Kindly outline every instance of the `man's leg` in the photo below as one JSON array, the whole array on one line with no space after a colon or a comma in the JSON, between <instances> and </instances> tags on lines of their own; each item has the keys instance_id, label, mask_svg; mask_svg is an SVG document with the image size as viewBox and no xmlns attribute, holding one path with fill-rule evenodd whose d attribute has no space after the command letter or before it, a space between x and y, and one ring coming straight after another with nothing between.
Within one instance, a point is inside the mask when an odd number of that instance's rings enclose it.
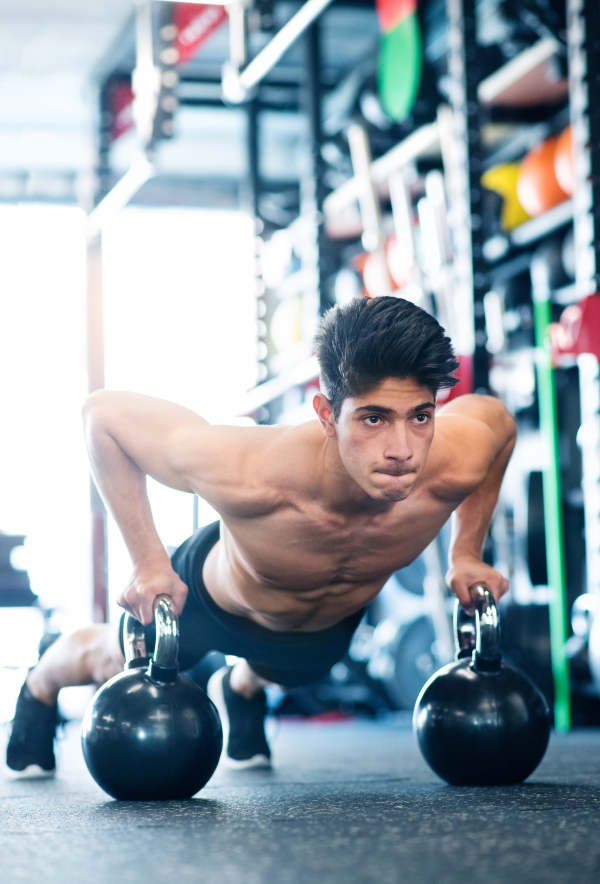
<instances>
[{"instance_id":1,"label":"man's leg","mask_svg":"<svg viewBox=\"0 0 600 884\"><path fill-rule=\"evenodd\" d=\"M256 674L245 660L240 660L233 667L227 666L217 671L209 681L207 691L217 708L223 725L224 749L224 759L227 766L237 769L262 768L271 767L271 754L265 733L265 719L267 712L265 688L270 682Z\"/></svg>"},{"instance_id":2,"label":"man's leg","mask_svg":"<svg viewBox=\"0 0 600 884\"><path fill-rule=\"evenodd\" d=\"M26 683L33 696L40 701L51 706L57 702L59 691L65 687L95 684L101 685L123 669L124 659L120 644L117 624L103 624L82 629L66 636L62 636L48 648L36 666L29 674Z\"/></svg>"},{"instance_id":3,"label":"man's leg","mask_svg":"<svg viewBox=\"0 0 600 884\"><path fill-rule=\"evenodd\" d=\"M55 771L53 744L57 721L57 702L59 691L64 687L103 683L123 669L124 659L119 645L118 629L117 625L103 625L82 629L68 636L62 636L45 652L36 666L29 674L18 698L11 736L7 748L7 768L10 775L17 777L38 777L51 776Z\"/></svg>"},{"instance_id":4,"label":"man's leg","mask_svg":"<svg viewBox=\"0 0 600 884\"><path fill-rule=\"evenodd\" d=\"M262 691L271 683L259 676L252 670L247 661L242 659L237 662L231 671L230 682L231 688L237 693L243 695L246 699L250 700Z\"/></svg>"}]
</instances>

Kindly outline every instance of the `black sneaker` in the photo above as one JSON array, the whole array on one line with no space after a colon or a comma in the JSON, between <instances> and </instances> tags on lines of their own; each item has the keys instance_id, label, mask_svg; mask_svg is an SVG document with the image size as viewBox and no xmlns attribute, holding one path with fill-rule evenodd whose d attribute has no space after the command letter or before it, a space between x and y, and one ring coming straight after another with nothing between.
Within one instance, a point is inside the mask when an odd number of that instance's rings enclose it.
<instances>
[{"instance_id":1,"label":"black sneaker","mask_svg":"<svg viewBox=\"0 0 600 884\"><path fill-rule=\"evenodd\" d=\"M266 739L264 725L267 709L265 692L261 691L250 700L238 693L234 692L230 685L231 666L226 666L217 671L210 679L207 686L208 695L215 704L220 715L223 731L225 764L229 767L238 769L259 768L267 768L271 766L270 757L270 749Z\"/></svg>"},{"instance_id":2,"label":"black sneaker","mask_svg":"<svg viewBox=\"0 0 600 884\"><path fill-rule=\"evenodd\" d=\"M49 706L36 699L24 683L17 701L12 730L7 749L6 771L10 778L46 778L54 775L56 767L53 745L58 719L57 705Z\"/></svg>"}]
</instances>

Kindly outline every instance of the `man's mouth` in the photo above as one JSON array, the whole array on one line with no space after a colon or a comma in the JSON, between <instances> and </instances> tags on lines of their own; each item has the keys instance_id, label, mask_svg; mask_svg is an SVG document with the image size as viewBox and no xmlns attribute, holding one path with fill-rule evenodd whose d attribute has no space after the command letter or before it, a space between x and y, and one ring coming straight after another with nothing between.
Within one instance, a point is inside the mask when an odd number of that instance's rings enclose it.
<instances>
[{"instance_id":1,"label":"man's mouth","mask_svg":"<svg viewBox=\"0 0 600 884\"><path fill-rule=\"evenodd\" d=\"M406 476L414 473L414 470L403 469L399 467L399 468L378 469L374 472L395 477Z\"/></svg>"}]
</instances>

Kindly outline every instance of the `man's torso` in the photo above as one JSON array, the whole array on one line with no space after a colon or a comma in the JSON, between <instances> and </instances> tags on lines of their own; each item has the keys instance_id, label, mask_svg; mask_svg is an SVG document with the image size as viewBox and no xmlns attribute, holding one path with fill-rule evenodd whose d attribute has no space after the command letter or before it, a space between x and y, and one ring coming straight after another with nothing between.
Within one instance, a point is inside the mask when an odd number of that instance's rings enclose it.
<instances>
[{"instance_id":1,"label":"man's torso","mask_svg":"<svg viewBox=\"0 0 600 884\"><path fill-rule=\"evenodd\" d=\"M222 517L221 539L208 556L202 575L210 595L224 609L277 631L313 631L329 627L363 607L376 596L391 574L414 560L433 539L456 507L477 485L463 479L453 484L452 476L457 472L455 460L461 453L447 450L458 447L451 442L456 433L436 433L438 445L432 448L428 464L408 498L388 506L340 513L326 504L320 491L315 468L321 430L316 423L297 428L264 428L277 443L271 452L266 451L265 471L258 480L251 472L247 488L241 489L237 506L218 499L211 501Z\"/></svg>"}]
</instances>

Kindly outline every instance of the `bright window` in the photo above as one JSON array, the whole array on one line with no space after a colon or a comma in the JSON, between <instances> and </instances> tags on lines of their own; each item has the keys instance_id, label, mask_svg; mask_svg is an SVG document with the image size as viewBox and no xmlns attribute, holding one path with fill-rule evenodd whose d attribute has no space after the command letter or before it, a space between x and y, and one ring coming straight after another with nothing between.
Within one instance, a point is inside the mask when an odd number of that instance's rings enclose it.
<instances>
[{"instance_id":1,"label":"bright window","mask_svg":"<svg viewBox=\"0 0 600 884\"><path fill-rule=\"evenodd\" d=\"M256 383L256 310L252 221L246 214L215 211L130 208L111 218L103 230L103 279L105 318L106 388L130 390L175 401L195 411L211 422L226 421L235 415L244 393ZM149 482L150 496L157 527L165 545L177 546L192 532L192 497ZM114 525L109 526L109 586L113 602L129 576L130 566L126 549ZM201 502L199 524L207 523L216 516L213 511ZM112 616L118 615L113 604Z\"/></svg>"},{"instance_id":2,"label":"bright window","mask_svg":"<svg viewBox=\"0 0 600 884\"><path fill-rule=\"evenodd\" d=\"M81 405L87 393L85 349L85 215L77 208L29 205L0 207L0 410L2 430L0 434L0 531L28 535L23 557L17 552L13 563L28 568L33 588L45 606L60 606L69 615L65 627L90 621L89 475L80 419Z\"/></svg>"}]
</instances>

